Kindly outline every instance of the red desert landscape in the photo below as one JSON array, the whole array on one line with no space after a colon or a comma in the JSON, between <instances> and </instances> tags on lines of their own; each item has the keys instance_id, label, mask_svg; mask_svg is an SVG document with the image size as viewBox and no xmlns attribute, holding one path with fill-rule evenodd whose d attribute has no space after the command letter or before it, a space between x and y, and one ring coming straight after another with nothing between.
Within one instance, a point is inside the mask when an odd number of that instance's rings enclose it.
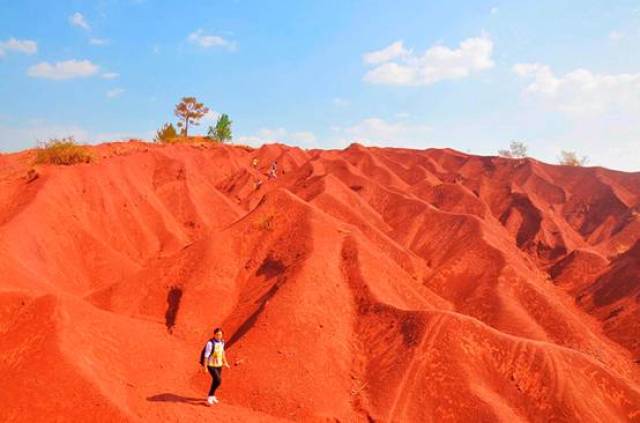
<instances>
[{"instance_id":1,"label":"red desert landscape","mask_svg":"<svg viewBox=\"0 0 640 423\"><path fill-rule=\"evenodd\" d=\"M640 422L640 175L601 168L551 165L534 160L475 156L448 149L413 150L352 145L343 150L306 150L273 143L257 149L213 143L162 145L131 141L89 147L96 160L70 166L34 165L34 150L0 156L0 421L308 422ZM206 406L209 378L198 364L199 352L217 325L224 328L229 362L218 395L221 404ZM275 180L265 176L274 160L281 171Z\"/></svg>"}]
</instances>

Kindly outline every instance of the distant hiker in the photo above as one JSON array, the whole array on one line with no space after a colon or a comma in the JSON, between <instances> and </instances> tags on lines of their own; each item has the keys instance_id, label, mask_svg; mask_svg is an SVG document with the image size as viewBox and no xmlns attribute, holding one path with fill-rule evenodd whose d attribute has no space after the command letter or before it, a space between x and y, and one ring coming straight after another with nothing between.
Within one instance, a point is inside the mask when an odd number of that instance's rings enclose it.
<instances>
[{"instance_id":1,"label":"distant hiker","mask_svg":"<svg viewBox=\"0 0 640 423\"><path fill-rule=\"evenodd\" d=\"M201 356L201 364L205 373L207 372L213 377L208 395L207 402L210 406L219 402L215 395L216 390L220 386L222 369L223 365L228 368L230 367L227 361L224 349L225 342L223 339L223 332L221 328L216 328L214 331L214 337L208 341Z\"/></svg>"},{"instance_id":2,"label":"distant hiker","mask_svg":"<svg viewBox=\"0 0 640 423\"><path fill-rule=\"evenodd\" d=\"M261 181L263 180L257 179L256 178L255 185L255 190L259 190L263 182Z\"/></svg>"},{"instance_id":3,"label":"distant hiker","mask_svg":"<svg viewBox=\"0 0 640 423\"><path fill-rule=\"evenodd\" d=\"M253 168L257 168L259 163L259 160L256 156L255 158L253 158L252 162L252 166Z\"/></svg>"},{"instance_id":4,"label":"distant hiker","mask_svg":"<svg viewBox=\"0 0 640 423\"><path fill-rule=\"evenodd\" d=\"M268 175L269 179L273 179L277 178L277 161L274 161L272 164Z\"/></svg>"}]
</instances>

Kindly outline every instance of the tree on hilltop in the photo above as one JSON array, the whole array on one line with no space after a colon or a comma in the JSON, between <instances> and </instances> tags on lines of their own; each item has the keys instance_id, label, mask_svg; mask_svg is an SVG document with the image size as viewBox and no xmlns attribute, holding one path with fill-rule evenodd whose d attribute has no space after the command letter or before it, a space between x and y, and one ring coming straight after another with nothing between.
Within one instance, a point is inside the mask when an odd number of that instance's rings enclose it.
<instances>
[{"instance_id":1,"label":"tree on hilltop","mask_svg":"<svg viewBox=\"0 0 640 423\"><path fill-rule=\"evenodd\" d=\"M223 143L232 139L232 131L231 126L232 122L229 118L227 114L222 114L217 120L215 127L210 126L208 132L208 137L213 140Z\"/></svg>"},{"instance_id":2,"label":"tree on hilltop","mask_svg":"<svg viewBox=\"0 0 640 423\"><path fill-rule=\"evenodd\" d=\"M183 133L186 138L188 135L189 124L198 125L200 120L209 110L204 104L197 101L195 97L183 97L180 103L177 104L174 111L175 115L183 121L178 123L178 127L183 127Z\"/></svg>"},{"instance_id":3,"label":"tree on hilltop","mask_svg":"<svg viewBox=\"0 0 640 423\"><path fill-rule=\"evenodd\" d=\"M503 149L498 151L499 155L506 158L523 158L527 156L527 152L528 148L524 142L512 141L510 145L508 150Z\"/></svg>"},{"instance_id":4,"label":"tree on hilltop","mask_svg":"<svg viewBox=\"0 0 640 423\"><path fill-rule=\"evenodd\" d=\"M559 164L569 166L579 167L584 166L587 162L589 157L585 156L581 157L583 158L578 158L577 154L572 151L565 151L563 150L559 159Z\"/></svg>"}]
</instances>

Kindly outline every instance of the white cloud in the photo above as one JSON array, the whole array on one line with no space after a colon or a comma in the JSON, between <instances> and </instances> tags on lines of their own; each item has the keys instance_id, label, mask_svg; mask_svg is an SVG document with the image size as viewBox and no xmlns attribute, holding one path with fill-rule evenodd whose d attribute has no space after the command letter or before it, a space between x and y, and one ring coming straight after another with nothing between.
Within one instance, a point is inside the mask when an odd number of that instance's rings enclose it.
<instances>
[{"instance_id":1,"label":"white cloud","mask_svg":"<svg viewBox=\"0 0 640 423\"><path fill-rule=\"evenodd\" d=\"M217 112L211 109L209 109L209 110L200 120L204 123L215 123L220 116L221 115Z\"/></svg>"},{"instance_id":2,"label":"white cloud","mask_svg":"<svg viewBox=\"0 0 640 423\"><path fill-rule=\"evenodd\" d=\"M542 100L548 108L554 109L574 115L613 113L631 114L640 112L640 73L604 74L597 74L585 69L579 68L562 75L556 75L549 66L536 63L531 64L514 64L513 70L518 76L532 80L524 91L526 95Z\"/></svg>"},{"instance_id":3,"label":"white cloud","mask_svg":"<svg viewBox=\"0 0 640 423\"><path fill-rule=\"evenodd\" d=\"M608 34L608 38L612 41L618 41L624 38L624 34L621 32L614 30Z\"/></svg>"},{"instance_id":4,"label":"white cloud","mask_svg":"<svg viewBox=\"0 0 640 423\"><path fill-rule=\"evenodd\" d=\"M371 52L363 54L363 62L370 64L377 64L387 62L396 58L405 58L411 55L413 53L411 51L404 48L402 41L396 41L387 47L381 50Z\"/></svg>"},{"instance_id":5,"label":"white cloud","mask_svg":"<svg viewBox=\"0 0 640 423\"><path fill-rule=\"evenodd\" d=\"M268 143L280 142L305 148L313 148L318 147L316 137L312 132L308 131L290 132L284 128L280 127L281 128L261 128L255 135L240 136L234 141L240 144L245 144L255 146L257 147L263 144Z\"/></svg>"},{"instance_id":6,"label":"white cloud","mask_svg":"<svg viewBox=\"0 0 640 423\"><path fill-rule=\"evenodd\" d=\"M220 36L214 35L206 35L202 29L198 29L198 30L188 35L188 41L194 44L196 44L204 48L220 47L232 51L236 49L236 43L229 41L224 38Z\"/></svg>"},{"instance_id":7,"label":"white cloud","mask_svg":"<svg viewBox=\"0 0 640 423\"><path fill-rule=\"evenodd\" d=\"M346 135L350 142L354 141L372 145L406 147L410 146L424 148L427 140L431 132L431 127L424 124L416 124L405 122L392 122L376 117L371 117L365 119L350 127L339 129L342 134Z\"/></svg>"},{"instance_id":8,"label":"white cloud","mask_svg":"<svg viewBox=\"0 0 640 423\"><path fill-rule=\"evenodd\" d=\"M18 40L12 37L6 41L0 41L0 57L3 57L9 51L13 51L29 55L37 53L37 42L30 40Z\"/></svg>"},{"instance_id":9,"label":"white cloud","mask_svg":"<svg viewBox=\"0 0 640 423\"><path fill-rule=\"evenodd\" d=\"M74 26L80 27L88 31L90 30L90 27L85 18L81 13L77 12L70 16L68 20L71 25Z\"/></svg>"},{"instance_id":10,"label":"white cloud","mask_svg":"<svg viewBox=\"0 0 640 423\"><path fill-rule=\"evenodd\" d=\"M364 76L364 81L376 84L395 85L423 85L416 82L418 80L417 69L413 67L400 65L394 62L386 63L370 71Z\"/></svg>"},{"instance_id":11,"label":"white cloud","mask_svg":"<svg viewBox=\"0 0 640 423\"><path fill-rule=\"evenodd\" d=\"M100 38L90 38L89 40L89 44L99 46L103 46L109 44L109 40L108 39Z\"/></svg>"},{"instance_id":12,"label":"white cloud","mask_svg":"<svg viewBox=\"0 0 640 423\"><path fill-rule=\"evenodd\" d=\"M348 107L350 104L349 100L337 97L332 99L332 101L335 106L341 108Z\"/></svg>"},{"instance_id":13,"label":"white cloud","mask_svg":"<svg viewBox=\"0 0 640 423\"><path fill-rule=\"evenodd\" d=\"M115 79L119 78L120 74L115 72L104 72L106 73L102 73L101 77L104 79Z\"/></svg>"},{"instance_id":14,"label":"white cloud","mask_svg":"<svg viewBox=\"0 0 640 423\"><path fill-rule=\"evenodd\" d=\"M528 77L533 76L534 80L527 88L527 92L536 92L548 95L554 95L558 88L560 82L553 74L548 66L536 63L529 63L525 64L517 64L513 66L513 70L519 77Z\"/></svg>"},{"instance_id":15,"label":"white cloud","mask_svg":"<svg viewBox=\"0 0 640 423\"><path fill-rule=\"evenodd\" d=\"M240 144L245 144L255 146L259 146L265 143L281 142L285 142L285 138L288 132L283 128L277 128L273 129L269 128L261 128L257 133L253 135L249 135L239 136L235 141Z\"/></svg>"},{"instance_id":16,"label":"white cloud","mask_svg":"<svg viewBox=\"0 0 640 423\"><path fill-rule=\"evenodd\" d=\"M640 72L615 74L597 73L581 68L557 75L547 64L516 64L513 69L518 76L529 81L523 89L523 98L531 108L527 112L527 120L533 122L532 132L539 132L539 140L532 140L531 145L546 146L545 158L554 163L560 149L576 151L580 155L586 155L590 157L589 165L598 165L630 171L640 171L640 157L637 153L640 137Z\"/></svg>"},{"instance_id":17,"label":"white cloud","mask_svg":"<svg viewBox=\"0 0 640 423\"><path fill-rule=\"evenodd\" d=\"M586 119L577 121L572 125L570 121L565 126L566 130L561 133L545 135L539 139L532 139L531 142L541 154L542 159L556 164L561 150L574 151L580 156L586 155L589 159L587 166L599 166L632 172L640 172L640 156L637 152L640 138L640 126L637 122L637 117L628 116L624 119Z\"/></svg>"},{"instance_id":18,"label":"white cloud","mask_svg":"<svg viewBox=\"0 0 640 423\"><path fill-rule=\"evenodd\" d=\"M109 98L115 98L121 96L125 91L124 89L120 88L114 88L116 89L109 90L107 91L106 96Z\"/></svg>"},{"instance_id":19,"label":"white cloud","mask_svg":"<svg viewBox=\"0 0 640 423\"><path fill-rule=\"evenodd\" d=\"M32 119L26 122L6 124L0 121L0 151L18 151L30 148L36 147L38 143L47 141L53 138L59 138L73 136L77 142L85 144L93 144L110 141L135 139L152 140L156 130L140 131L99 132L97 133L91 132L80 126L73 124L61 124L48 121L45 119Z\"/></svg>"},{"instance_id":20,"label":"white cloud","mask_svg":"<svg viewBox=\"0 0 640 423\"><path fill-rule=\"evenodd\" d=\"M91 136L91 143L97 143L119 141L127 141L131 139L152 140L155 135L155 131L148 131L140 132L136 131L128 132L104 132Z\"/></svg>"},{"instance_id":21,"label":"white cloud","mask_svg":"<svg viewBox=\"0 0 640 423\"><path fill-rule=\"evenodd\" d=\"M80 143L85 143L89 141L89 135L86 130L76 125L61 125L39 120L34 120L25 125L0 125L0 138L1 142L0 149L8 151L16 151L36 147L39 142L47 141L52 138L58 138L72 136Z\"/></svg>"},{"instance_id":22,"label":"white cloud","mask_svg":"<svg viewBox=\"0 0 640 423\"><path fill-rule=\"evenodd\" d=\"M423 54L417 54L410 50L405 49L400 41L394 43L384 49L368 53L362 57L365 63L378 65L366 73L363 79L367 82L375 84L416 86L421 85L429 85L444 80L465 78L476 72L491 68L495 65L491 57L494 43L484 34L479 37L469 38L461 42L457 48L453 49L440 45L436 45L428 49Z\"/></svg>"},{"instance_id":23,"label":"white cloud","mask_svg":"<svg viewBox=\"0 0 640 423\"><path fill-rule=\"evenodd\" d=\"M27 74L31 77L58 80L89 77L97 73L100 67L87 60L67 60L69 61L58 62L54 64L51 64L47 62L42 62L29 68Z\"/></svg>"},{"instance_id":24,"label":"white cloud","mask_svg":"<svg viewBox=\"0 0 640 423\"><path fill-rule=\"evenodd\" d=\"M269 140L278 140L284 138L287 134L287 130L281 127L273 129L267 128L263 128L258 131L258 137Z\"/></svg>"},{"instance_id":25,"label":"white cloud","mask_svg":"<svg viewBox=\"0 0 640 423\"><path fill-rule=\"evenodd\" d=\"M297 145L309 146L316 143L317 139L313 133L309 131L301 131L292 133L288 138L291 142Z\"/></svg>"}]
</instances>

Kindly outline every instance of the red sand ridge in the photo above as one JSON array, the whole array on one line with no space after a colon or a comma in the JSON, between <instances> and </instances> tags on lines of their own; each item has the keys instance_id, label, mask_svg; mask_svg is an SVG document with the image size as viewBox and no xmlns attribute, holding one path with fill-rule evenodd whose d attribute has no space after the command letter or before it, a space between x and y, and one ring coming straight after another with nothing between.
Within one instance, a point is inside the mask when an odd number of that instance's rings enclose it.
<instances>
[{"instance_id":1,"label":"red sand ridge","mask_svg":"<svg viewBox=\"0 0 640 423\"><path fill-rule=\"evenodd\" d=\"M0 421L199 421L208 417L230 422L262 421L349 422L536 421L591 422L640 421L640 173L546 165L536 161L473 156L447 149L418 150L366 148L355 144L342 151L306 150L271 144L258 149L213 144L159 145L131 142L105 144L92 148L96 160L88 165L32 167L34 152L0 155ZM219 404L209 408L203 403L209 381L197 364L197 355L214 325L225 327L231 368L224 372ZM266 178L271 162L279 164L279 178Z\"/></svg>"}]
</instances>

